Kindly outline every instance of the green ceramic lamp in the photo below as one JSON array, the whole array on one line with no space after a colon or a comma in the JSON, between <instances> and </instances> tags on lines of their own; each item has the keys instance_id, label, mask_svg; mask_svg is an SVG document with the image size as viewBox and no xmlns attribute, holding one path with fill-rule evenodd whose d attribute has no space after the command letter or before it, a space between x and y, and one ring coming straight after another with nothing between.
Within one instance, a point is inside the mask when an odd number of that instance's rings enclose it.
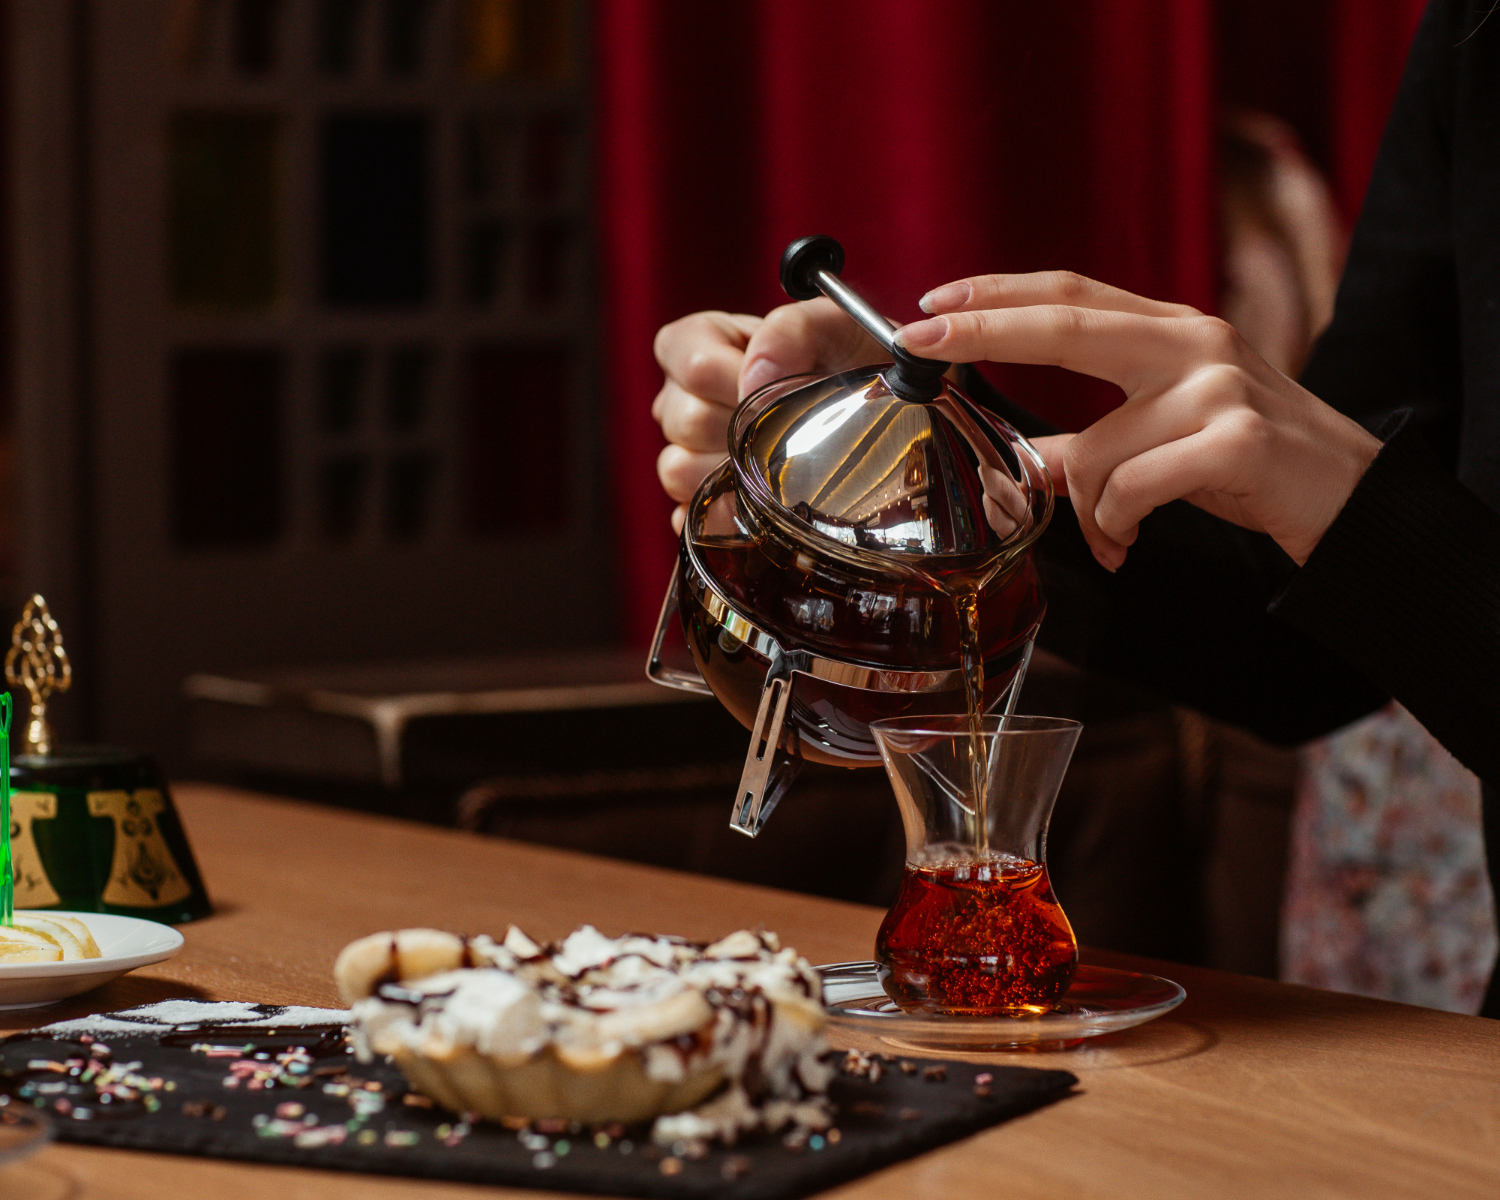
<instances>
[{"instance_id":1,"label":"green ceramic lamp","mask_svg":"<svg viewBox=\"0 0 1500 1200\"><path fill-rule=\"evenodd\" d=\"M32 596L15 628L5 660L6 681L30 697L30 717L11 757L11 838L16 908L107 912L178 924L205 916L213 911L163 774L150 756L108 747L54 746L46 711L48 698L71 687L72 671L59 629L40 594Z\"/></svg>"}]
</instances>

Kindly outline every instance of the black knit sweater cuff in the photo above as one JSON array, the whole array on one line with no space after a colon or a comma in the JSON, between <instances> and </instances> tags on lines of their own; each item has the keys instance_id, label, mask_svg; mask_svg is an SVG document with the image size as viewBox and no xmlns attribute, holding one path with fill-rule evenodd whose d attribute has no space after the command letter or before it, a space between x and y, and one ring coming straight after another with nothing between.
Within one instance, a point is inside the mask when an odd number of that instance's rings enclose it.
<instances>
[{"instance_id":1,"label":"black knit sweater cuff","mask_svg":"<svg viewBox=\"0 0 1500 1200\"><path fill-rule=\"evenodd\" d=\"M1405 705L1464 764L1487 781L1500 782L1500 518L1447 471L1409 418L1398 425L1309 559L1271 606L1272 612L1338 654Z\"/></svg>"}]
</instances>

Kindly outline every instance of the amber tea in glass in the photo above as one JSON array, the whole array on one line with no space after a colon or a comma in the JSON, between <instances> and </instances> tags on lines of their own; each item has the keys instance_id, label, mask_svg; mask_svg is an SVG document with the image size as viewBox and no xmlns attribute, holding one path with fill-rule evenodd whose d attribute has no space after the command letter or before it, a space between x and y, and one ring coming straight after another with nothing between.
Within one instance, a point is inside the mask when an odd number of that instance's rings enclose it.
<instances>
[{"instance_id":1,"label":"amber tea in glass","mask_svg":"<svg viewBox=\"0 0 1500 1200\"><path fill-rule=\"evenodd\" d=\"M871 726L896 795L907 840L907 861L901 888L878 933L875 954L887 993L903 1010L971 1015L1004 1015L1050 1011L1067 991L1077 962L1077 942L1047 875L1045 849L1048 820L1081 727L1077 722L1054 718L988 715L974 723L966 715L900 718L874 722Z\"/></svg>"}]
</instances>

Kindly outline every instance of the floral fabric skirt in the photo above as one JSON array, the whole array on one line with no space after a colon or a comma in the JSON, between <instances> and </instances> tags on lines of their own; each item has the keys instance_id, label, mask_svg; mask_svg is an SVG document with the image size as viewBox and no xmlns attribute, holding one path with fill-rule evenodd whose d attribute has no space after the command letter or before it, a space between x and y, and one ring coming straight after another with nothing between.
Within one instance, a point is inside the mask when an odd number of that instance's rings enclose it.
<instances>
[{"instance_id":1,"label":"floral fabric skirt","mask_svg":"<svg viewBox=\"0 0 1500 1200\"><path fill-rule=\"evenodd\" d=\"M1304 749L1296 803L1282 936L1282 977L1288 981L1455 1011L1477 1012L1498 950L1494 904L1485 862L1478 779L1458 764L1407 711L1395 704Z\"/></svg>"}]
</instances>

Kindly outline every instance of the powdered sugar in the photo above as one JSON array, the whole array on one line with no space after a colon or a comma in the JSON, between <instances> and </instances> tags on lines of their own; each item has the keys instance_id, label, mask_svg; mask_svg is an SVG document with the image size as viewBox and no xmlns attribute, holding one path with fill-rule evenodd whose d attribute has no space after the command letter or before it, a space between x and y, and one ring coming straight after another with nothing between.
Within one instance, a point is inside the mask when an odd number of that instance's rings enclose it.
<instances>
[{"instance_id":1,"label":"powdered sugar","mask_svg":"<svg viewBox=\"0 0 1500 1200\"><path fill-rule=\"evenodd\" d=\"M41 1030L54 1036L137 1034L193 1025L236 1025L284 1028L347 1023L349 1011L305 1006L270 1006L241 1002L216 1002L187 999L172 999L109 1014L97 1014L51 1024Z\"/></svg>"}]
</instances>

